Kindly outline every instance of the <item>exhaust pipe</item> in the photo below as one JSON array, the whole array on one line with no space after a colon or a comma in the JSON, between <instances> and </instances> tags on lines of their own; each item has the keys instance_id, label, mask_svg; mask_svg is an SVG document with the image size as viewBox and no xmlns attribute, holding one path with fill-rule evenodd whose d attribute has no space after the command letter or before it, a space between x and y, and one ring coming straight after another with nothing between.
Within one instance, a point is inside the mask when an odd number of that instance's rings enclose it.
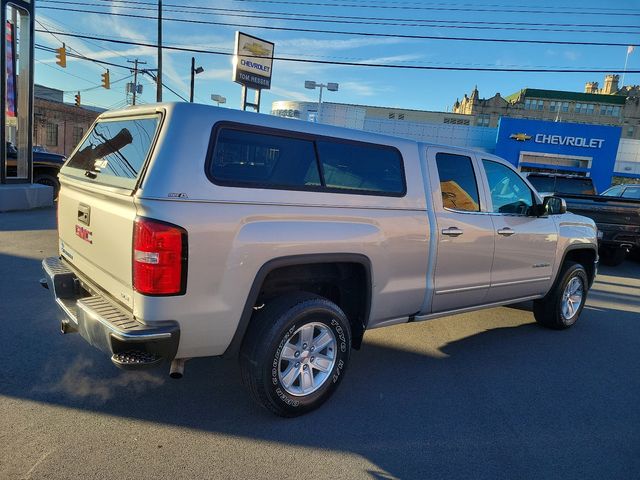
<instances>
[{"instance_id":1,"label":"exhaust pipe","mask_svg":"<svg viewBox=\"0 0 640 480\"><path fill-rule=\"evenodd\" d=\"M188 359L175 359L171 362L170 371L170 377L174 379L179 379L183 377L185 364Z\"/></svg>"}]
</instances>

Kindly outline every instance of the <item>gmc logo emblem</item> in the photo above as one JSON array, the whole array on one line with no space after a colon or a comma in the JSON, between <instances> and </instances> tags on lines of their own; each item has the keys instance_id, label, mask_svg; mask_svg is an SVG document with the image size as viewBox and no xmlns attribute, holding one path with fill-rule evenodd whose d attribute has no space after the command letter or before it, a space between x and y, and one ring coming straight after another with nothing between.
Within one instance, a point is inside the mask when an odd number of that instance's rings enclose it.
<instances>
[{"instance_id":1,"label":"gmc logo emblem","mask_svg":"<svg viewBox=\"0 0 640 480\"><path fill-rule=\"evenodd\" d=\"M90 244L92 244L92 232L82 226L76 225L75 227L75 231L76 235L82 239Z\"/></svg>"}]
</instances>

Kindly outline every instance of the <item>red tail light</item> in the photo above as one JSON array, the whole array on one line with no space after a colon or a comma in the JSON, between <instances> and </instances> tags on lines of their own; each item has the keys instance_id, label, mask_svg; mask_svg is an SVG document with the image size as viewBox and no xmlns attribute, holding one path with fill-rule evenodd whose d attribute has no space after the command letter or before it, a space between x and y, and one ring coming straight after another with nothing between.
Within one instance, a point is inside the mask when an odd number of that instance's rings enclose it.
<instances>
[{"instance_id":1,"label":"red tail light","mask_svg":"<svg viewBox=\"0 0 640 480\"><path fill-rule=\"evenodd\" d=\"M186 290L187 248L187 232L182 228L168 223L150 219L138 217L134 225L133 242L133 287L137 292L147 295L177 295L184 294Z\"/></svg>"}]
</instances>

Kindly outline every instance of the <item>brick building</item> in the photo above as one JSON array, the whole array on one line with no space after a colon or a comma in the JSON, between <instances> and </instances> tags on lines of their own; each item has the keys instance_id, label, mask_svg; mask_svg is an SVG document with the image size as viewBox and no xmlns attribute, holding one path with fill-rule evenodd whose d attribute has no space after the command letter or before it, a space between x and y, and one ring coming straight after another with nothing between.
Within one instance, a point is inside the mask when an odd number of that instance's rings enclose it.
<instances>
[{"instance_id":1,"label":"brick building","mask_svg":"<svg viewBox=\"0 0 640 480\"><path fill-rule=\"evenodd\" d=\"M98 109L79 107L63 102L63 92L36 84L34 94L34 120L33 145L42 146L48 151L68 156L101 111Z\"/></svg>"},{"instance_id":2,"label":"brick building","mask_svg":"<svg viewBox=\"0 0 640 480\"><path fill-rule=\"evenodd\" d=\"M496 127L500 117L521 118L601 125L622 126L622 138L631 138L640 139L640 86L627 86L619 87L619 75L606 75L603 88L599 88L598 82L586 82L585 92L576 92L525 88L504 98L498 92L492 98L480 98L478 89L474 88L469 97L465 94L462 100L456 100L452 112L471 116L473 124L477 126Z\"/></svg>"}]
</instances>

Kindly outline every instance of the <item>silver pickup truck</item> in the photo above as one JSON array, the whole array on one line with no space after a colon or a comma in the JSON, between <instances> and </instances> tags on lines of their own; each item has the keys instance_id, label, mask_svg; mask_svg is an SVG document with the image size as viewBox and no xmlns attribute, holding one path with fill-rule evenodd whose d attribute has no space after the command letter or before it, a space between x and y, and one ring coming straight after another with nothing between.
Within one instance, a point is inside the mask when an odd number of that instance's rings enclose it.
<instances>
[{"instance_id":1,"label":"silver pickup truck","mask_svg":"<svg viewBox=\"0 0 640 480\"><path fill-rule=\"evenodd\" d=\"M295 416L317 407L331 395L344 376L352 348L359 349L365 330L534 299L534 318L544 326L562 330L576 323L597 269L597 232L593 220L567 213L562 201L552 196L542 201L530 185L506 161L478 151L435 145L258 114L192 104L157 104L103 113L61 170L58 212L59 256L43 260L44 284L53 294L60 311L62 333L78 332L91 344L107 353L117 367L135 369L171 362L171 376L181 377L185 360L198 356L239 356L243 380L255 401L278 415Z\"/></svg>"}]
</instances>

